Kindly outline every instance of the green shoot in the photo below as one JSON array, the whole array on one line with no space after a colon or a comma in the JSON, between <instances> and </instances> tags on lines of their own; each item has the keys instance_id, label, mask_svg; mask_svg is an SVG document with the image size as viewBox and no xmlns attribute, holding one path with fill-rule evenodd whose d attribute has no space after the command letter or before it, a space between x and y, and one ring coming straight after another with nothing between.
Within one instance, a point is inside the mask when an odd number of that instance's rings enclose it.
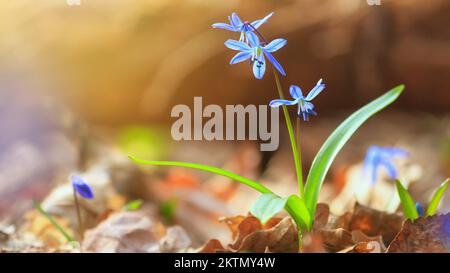
<instances>
[{"instance_id":1,"label":"green shoot","mask_svg":"<svg viewBox=\"0 0 450 273\"><path fill-rule=\"evenodd\" d=\"M419 215L416 208L415 203L413 199L409 193L404 187L399 180L396 180L396 185L397 189L402 205L404 213L405 218L408 219L414 220L418 218L420 216Z\"/></svg>"},{"instance_id":2,"label":"green shoot","mask_svg":"<svg viewBox=\"0 0 450 273\"><path fill-rule=\"evenodd\" d=\"M440 186L435 192L429 203L429 205L427 211L427 216L431 216L435 214L437 210L437 208L450 182L450 180L448 177Z\"/></svg>"}]
</instances>

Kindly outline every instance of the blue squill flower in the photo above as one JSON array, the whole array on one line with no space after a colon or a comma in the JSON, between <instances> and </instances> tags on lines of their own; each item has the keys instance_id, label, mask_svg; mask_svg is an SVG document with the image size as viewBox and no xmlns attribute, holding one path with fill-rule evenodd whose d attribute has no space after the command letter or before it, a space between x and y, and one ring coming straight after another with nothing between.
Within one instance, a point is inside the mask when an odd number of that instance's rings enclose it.
<instances>
[{"instance_id":1,"label":"blue squill flower","mask_svg":"<svg viewBox=\"0 0 450 273\"><path fill-rule=\"evenodd\" d=\"M275 52L287 44L287 40L279 38L272 41L266 45L260 44L259 40L257 36L253 34L247 36L249 40L249 44L240 41L232 40L228 40L224 43L227 47L233 50L240 51L231 59L230 64L234 64L242 62L249 59L253 65L253 70L254 76L258 79L262 79L264 75L266 68L266 63L265 56L281 74L285 76L286 74L283 68L271 53Z\"/></svg>"},{"instance_id":2,"label":"blue squill flower","mask_svg":"<svg viewBox=\"0 0 450 273\"><path fill-rule=\"evenodd\" d=\"M378 171L380 168L384 168L388 174L391 179L397 179L398 173L393 161L394 158L404 158L408 156L408 152L402 149L390 147L385 147L371 146L368 150L364 161L363 170L363 177L370 177L370 181L373 185L377 180L378 176Z\"/></svg>"},{"instance_id":3,"label":"blue squill flower","mask_svg":"<svg viewBox=\"0 0 450 273\"><path fill-rule=\"evenodd\" d=\"M425 215L423 207L421 203L420 202L416 202L415 207L416 205L416 209L418 213L419 217L423 217Z\"/></svg>"},{"instance_id":4,"label":"blue squill flower","mask_svg":"<svg viewBox=\"0 0 450 273\"><path fill-rule=\"evenodd\" d=\"M293 105L298 104L298 109L297 114L298 116L302 115L305 121L309 121L309 115L318 115L314 110L314 106L311 102L317 95L325 89L325 85L326 84L322 83L322 79L321 78L317 83L315 87L310 91L306 97L303 96L301 88L299 86L293 85L290 86L290 91L291 97L295 100L276 99L271 101L269 104L270 107L278 107L282 105Z\"/></svg>"},{"instance_id":5,"label":"blue squill flower","mask_svg":"<svg viewBox=\"0 0 450 273\"><path fill-rule=\"evenodd\" d=\"M84 198L89 199L93 199L94 197L94 195L92 189L80 176L74 175L70 178L72 184L77 193Z\"/></svg>"},{"instance_id":6,"label":"blue squill flower","mask_svg":"<svg viewBox=\"0 0 450 273\"><path fill-rule=\"evenodd\" d=\"M244 42L248 42L248 35L257 29L263 24L267 22L268 20L274 13L272 12L262 19L256 20L251 23L247 21L243 22L235 12L233 12L231 16L228 16L228 21L229 19L230 24L224 23L216 23L211 26L215 28L223 29L235 32L240 32L241 34L239 41Z\"/></svg>"}]
</instances>

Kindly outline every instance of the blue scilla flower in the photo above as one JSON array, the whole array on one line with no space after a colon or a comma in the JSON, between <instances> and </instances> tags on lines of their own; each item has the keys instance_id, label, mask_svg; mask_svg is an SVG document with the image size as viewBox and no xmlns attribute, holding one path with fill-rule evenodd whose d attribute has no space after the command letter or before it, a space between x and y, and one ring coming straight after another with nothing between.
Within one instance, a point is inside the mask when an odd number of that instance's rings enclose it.
<instances>
[{"instance_id":1,"label":"blue scilla flower","mask_svg":"<svg viewBox=\"0 0 450 273\"><path fill-rule=\"evenodd\" d=\"M278 99L272 100L269 104L270 107L278 107L282 105L293 105L298 104L298 109L297 114L298 116L302 115L305 121L309 121L309 115L318 115L314 110L314 106L311 102L317 95L325 89L325 85L321 78L317 83L315 87L310 91L306 97L304 97L301 89L299 86L293 85L290 86L290 94L293 99L292 101L283 99Z\"/></svg>"},{"instance_id":2,"label":"blue scilla flower","mask_svg":"<svg viewBox=\"0 0 450 273\"><path fill-rule=\"evenodd\" d=\"M89 199L93 199L94 197L93 190L80 176L74 175L70 178L72 184L77 193L84 198Z\"/></svg>"},{"instance_id":3,"label":"blue scilla flower","mask_svg":"<svg viewBox=\"0 0 450 273\"><path fill-rule=\"evenodd\" d=\"M423 217L425 215L423 207L421 203L420 202L416 202L415 207L416 205L416 209L418 213L419 217Z\"/></svg>"},{"instance_id":4,"label":"blue scilla flower","mask_svg":"<svg viewBox=\"0 0 450 273\"><path fill-rule=\"evenodd\" d=\"M408 152L402 149L390 147L385 147L371 146L368 150L364 161L363 168L363 177L369 177L372 184L376 182L378 177L377 176L379 168L384 168L388 174L391 179L397 179L398 173L393 161L394 158L404 158L408 156Z\"/></svg>"},{"instance_id":5,"label":"blue scilla flower","mask_svg":"<svg viewBox=\"0 0 450 273\"><path fill-rule=\"evenodd\" d=\"M231 59L230 64L235 64L250 59L250 62L253 63L253 70L254 76L258 79L262 79L264 75L266 68L266 63L265 56L281 74L285 76L286 74L283 68L271 53L275 52L287 44L287 40L279 38L274 40L269 43L265 44L261 44L256 34L246 36L249 38L249 44L240 41L232 40L228 40L224 43L227 47L233 50L240 51Z\"/></svg>"},{"instance_id":6,"label":"blue scilla flower","mask_svg":"<svg viewBox=\"0 0 450 273\"><path fill-rule=\"evenodd\" d=\"M262 19L256 20L251 23L247 21L243 22L235 12L233 12L231 16L228 16L228 17L230 24L224 23L216 23L211 26L215 28L223 29L235 32L240 32L241 34L239 41L244 42L248 42L248 37L253 31L257 29L263 24L267 22L268 20L274 13L272 12Z\"/></svg>"}]
</instances>

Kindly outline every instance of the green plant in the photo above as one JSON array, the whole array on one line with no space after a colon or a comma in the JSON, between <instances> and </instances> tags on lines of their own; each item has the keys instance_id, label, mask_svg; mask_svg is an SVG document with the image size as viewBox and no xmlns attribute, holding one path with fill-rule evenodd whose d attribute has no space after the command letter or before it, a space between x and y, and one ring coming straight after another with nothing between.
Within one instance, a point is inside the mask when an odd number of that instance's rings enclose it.
<instances>
[{"instance_id":1,"label":"green plant","mask_svg":"<svg viewBox=\"0 0 450 273\"><path fill-rule=\"evenodd\" d=\"M415 203L409 192L407 191L399 180L396 180L396 185L403 209L404 215L406 219L414 220L418 218L423 215L418 208L419 203ZM426 216L431 216L435 214L438 206L443 197L444 194L450 183L450 179L448 177L437 189L433 195L429 203L427 210Z\"/></svg>"},{"instance_id":2,"label":"green plant","mask_svg":"<svg viewBox=\"0 0 450 273\"><path fill-rule=\"evenodd\" d=\"M396 100L403 90L405 86L399 85L355 112L339 125L324 143L314 159L303 190L303 183L299 183L299 195L291 195L287 197L282 197L273 192L268 188L255 181L226 170L216 167L199 164L185 162L167 161L147 161L131 156L129 158L137 163L164 166L173 166L184 167L202 170L227 177L253 188L263 194L256 201L250 212L263 221L265 221L282 210L284 208L294 220L298 227L300 232L310 230L312 227L320 190L326 175L334 159L345 144L358 128L369 118ZM293 125L288 124L288 127Z\"/></svg>"}]
</instances>

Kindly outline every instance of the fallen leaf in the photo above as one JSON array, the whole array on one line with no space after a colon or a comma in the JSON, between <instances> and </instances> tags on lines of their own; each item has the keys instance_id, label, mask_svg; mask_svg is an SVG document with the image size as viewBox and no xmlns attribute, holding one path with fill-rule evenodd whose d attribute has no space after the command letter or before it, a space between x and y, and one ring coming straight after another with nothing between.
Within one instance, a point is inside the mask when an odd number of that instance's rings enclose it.
<instances>
[{"instance_id":1,"label":"fallen leaf","mask_svg":"<svg viewBox=\"0 0 450 273\"><path fill-rule=\"evenodd\" d=\"M90 252L115 252L119 253L124 252L160 252L159 240L163 237L165 231L163 226L156 218L156 214L153 210L145 209L134 211L122 211L111 214L106 220L93 229L87 231L82 246L83 251Z\"/></svg>"},{"instance_id":2,"label":"fallen leaf","mask_svg":"<svg viewBox=\"0 0 450 273\"><path fill-rule=\"evenodd\" d=\"M427 217L423 217L419 218L414 221L408 220L405 221L399 233L388 247L387 252L414 253L422 252L445 253L450 253L450 213L443 215L438 215Z\"/></svg>"},{"instance_id":3,"label":"fallen leaf","mask_svg":"<svg viewBox=\"0 0 450 273\"><path fill-rule=\"evenodd\" d=\"M191 246L191 240L183 228L179 226L168 227L166 234L159 242L159 247L161 252L166 253L174 253L183 252Z\"/></svg>"}]
</instances>

